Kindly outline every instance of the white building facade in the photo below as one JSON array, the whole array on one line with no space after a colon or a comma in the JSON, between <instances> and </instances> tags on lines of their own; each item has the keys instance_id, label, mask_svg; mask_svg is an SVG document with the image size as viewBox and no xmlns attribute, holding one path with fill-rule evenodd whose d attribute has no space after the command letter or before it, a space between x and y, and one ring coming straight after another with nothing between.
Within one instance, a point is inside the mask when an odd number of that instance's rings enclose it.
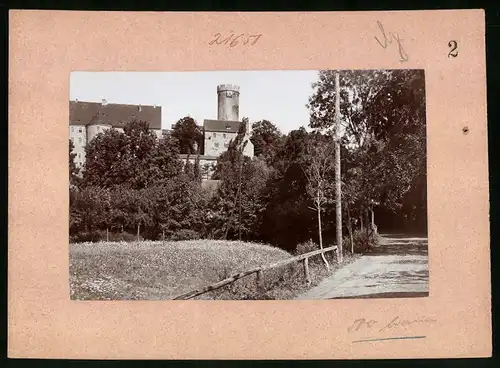
<instances>
[{"instance_id":1,"label":"white building facade","mask_svg":"<svg viewBox=\"0 0 500 368\"><path fill-rule=\"evenodd\" d=\"M109 129L115 129L122 132L125 124L133 120L139 120L146 121L149 125L150 129L154 131L158 137L162 137L161 122L161 106L155 106L132 105L118 104L111 104L104 100L101 103L91 102L76 101L70 101L69 137L73 143L74 148L72 152L76 155L74 160L77 167L80 168L85 164L85 147L95 136Z\"/></svg>"}]
</instances>

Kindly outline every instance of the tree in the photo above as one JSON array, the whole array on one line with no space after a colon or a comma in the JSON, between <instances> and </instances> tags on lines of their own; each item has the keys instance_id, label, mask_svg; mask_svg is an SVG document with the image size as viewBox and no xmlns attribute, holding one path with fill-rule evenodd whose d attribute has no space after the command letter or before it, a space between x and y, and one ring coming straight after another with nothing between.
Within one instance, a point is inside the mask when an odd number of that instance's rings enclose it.
<instances>
[{"instance_id":1,"label":"tree","mask_svg":"<svg viewBox=\"0 0 500 368\"><path fill-rule=\"evenodd\" d=\"M178 144L175 138L169 137L158 139L155 133L150 130L146 122L138 121L133 121L124 125L124 133L111 129L97 135L86 147L86 160L83 180L85 186L97 186L107 188L118 186L124 186L134 189L141 189L153 184L157 181L164 180L176 175L183 168L178 155Z\"/></svg>"},{"instance_id":2,"label":"tree","mask_svg":"<svg viewBox=\"0 0 500 368\"><path fill-rule=\"evenodd\" d=\"M218 196L222 201L222 208L224 208L225 216L227 219L222 237L227 238L235 219L235 213L239 203L241 207L241 190L243 178L243 168L250 158L244 156L243 153L247 143L245 139L246 133L246 124L247 120L243 119L243 122L241 123L236 137L229 142L228 149L219 156L213 177L216 180L220 180L221 182L218 188Z\"/></svg>"},{"instance_id":3,"label":"tree","mask_svg":"<svg viewBox=\"0 0 500 368\"><path fill-rule=\"evenodd\" d=\"M317 227L317 219L309 208L310 202L306 189L307 180L302 169L302 161L306 153L306 144L309 133L302 127L288 133L283 139L283 143L279 148L272 166L269 166L269 177L263 190L265 207L262 211L259 230L260 240L269 243L274 244L284 249L291 251L295 249L298 243L309 240L315 233L311 230Z\"/></svg>"},{"instance_id":4,"label":"tree","mask_svg":"<svg viewBox=\"0 0 500 368\"><path fill-rule=\"evenodd\" d=\"M359 190L355 201L349 200L350 206L357 202L363 218L369 213L374 226L374 208L380 206L396 211L400 210L405 194L415 185L419 177L425 176L425 81L423 71L415 70L355 70L341 72L341 97L340 112L343 123L343 146L348 149L347 153L350 157L350 166L344 168L348 171L356 166L360 175L356 180L361 182L354 186ZM311 127L320 131L329 130L334 126L335 103L334 94L334 71L326 70L320 72L308 105L311 113ZM348 180L343 176L344 186Z\"/></svg>"},{"instance_id":5,"label":"tree","mask_svg":"<svg viewBox=\"0 0 500 368\"><path fill-rule=\"evenodd\" d=\"M155 163L159 140L154 132L149 129L149 123L142 121L132 121L124 126L124 132L126 145L126 149L120 161L120 166L126 169L129 178L126 181L131 188L141 189L146 187L150 184L155 175L150 175Z\"/></svg>"},{"instance_id":6,"label":"tree","mask_svg":"<svg viewBox=\"0 0 500 368\"><path fill-rule=\"evenodd\" d=\"M255 156L261 156L261 155L265 158L266 162L271 163L277 151L278 147L281 142L282 134L275 124L267 120L261 120L253 124L251 137L250 140L253 143Z\"/></svg>"},{"instance_id":7,"label":"tree","mask_svg":"<svg viewBox=\"0 0 500 368\"><path fill-rule=\"evenodd\" d=\"M165 180L169 180L177 176L182 170L182 162L179 156L179 143L177 139L171 136L166 136L159 139L156 149L153 148L153 157L152 164L148 168L149 183L153 183L160 182Z\"/></svg>"},{"instance_id":8,"label":"tree","mask_svg":"<svg viewBox=\"0 0 500 368\"><path fill-rule=\"evenodd\" d=\"M333 143L327 137L321 136L313 136L308 139L306 146L306 153L302 165L302 169L307 179L306 191L313 203L312 209L316 211L318 224L318 236L320 249L323 249L322 222L321 215L324 210L325 205L332 201L333 187L330 178L335 167L334 156L334 150ZM321 254L323 261L328 269L329 265L324 255L325 254Z\"/></svg>"},{"instance_id":9,"label":"tree","mask_svg":"<svg viewBox=\"0 0 500 368\"><path fill-rule=\"evenodd\" d=\"M362 145L372 129L377 122L368 118L366 111L375 101L390 77L392 71L384 70L345 70L339 72L340 97L340 114L345 136L351 145ZM323 70L318 73L318 81L312 84L314 92L309 99L308 107L311 115L310 127L319 130L329 130L335 126L335 75L338 71L330 70Z\"/></svg>"},{"instance_id":10,"label":"tree","mask_svg":"<svg viewBox=\"0 0 500 368\"><path fill-rule=\"evenodd\" d=\"M179 148L181 154L189 154L196 153L198 147L201 148L199 152L203 154L202 150L204 146L203 143L203 134L200 128L192 117L186 116L177 121L173 127L171 135L179 141Z\"/></svg>"},{"instance_id":11,"label":"tree","mask_svg":"<svg viewBox=\"0 0 500 368\"><path fill-rule=\"evenodd\" d=\"M70 190L70 231L74 233L79 231L89 233L102 228L106 214L104 200L106 193L102 188L94 187L87 187L80 190L74 189Z\"/></svg>"},{"instance_id":12,"label":"tree","mask_svg":"<svg viewBox=\"0 0 500 368\"><path fill-rule=\"evenodd\" d=\"M213 236L221 238L234 238L252 240L258 239L258 231L265 206L264 190L270 173L268 166L264 160L256 157L252 159L242 154L247 143L246 124L248 120L244 118L237 135L229 144L228 149L218 158L214 173L213 178L220 181L216 195L211 199L210 206L211 210L210 215L213 229L220 227L221 231L214 230Z\"/></svg>"}]
</instances>

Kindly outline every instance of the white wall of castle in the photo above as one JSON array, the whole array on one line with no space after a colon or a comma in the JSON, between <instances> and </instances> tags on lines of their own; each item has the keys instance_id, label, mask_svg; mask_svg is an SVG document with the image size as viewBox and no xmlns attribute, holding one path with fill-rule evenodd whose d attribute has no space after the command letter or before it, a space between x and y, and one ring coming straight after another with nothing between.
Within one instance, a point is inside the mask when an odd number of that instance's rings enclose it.
<instances>
[{"instance_id":1,"label":"white wall of castle","mask_svg":"<svg viewBox=\"0 0 500 368\"><path fill-rule=\"evenodd\" d=\"M87 136L86 127L83 125L70 125L69 128L69 136L74 146L73 153L76 154L74 161L77 167L80 169L85 161L85 148L87 141Z\"/></svg>"},{"instance_id":2,"label":"white wall of castle","mask_svg":"<svg viewBox=\"0 0 500 368\"><path fill-rule=\"evenodd\" d=\"M204 139L204 155L209 156L213 156L217 157L219 156L228 149L230 141L235 139L238 133L230 132L205 132ZM245 139L247 142L243 153L245 156L252 157L254 156L254 146L250 140L250 136L249 125L247 125L247 134L245 135Z\"/></svg>"},{"instance_id":3,"label":"white wall of castle","mask_svg":"<svg viewBox=\"0 0 500 368\"><path fill-rule=\"evenodd\" d=\"M230 141L236 138L237 134L230 132L205 132L205 146L204 155L217 157L227 150Z\"/></svg>"}]
</instances>

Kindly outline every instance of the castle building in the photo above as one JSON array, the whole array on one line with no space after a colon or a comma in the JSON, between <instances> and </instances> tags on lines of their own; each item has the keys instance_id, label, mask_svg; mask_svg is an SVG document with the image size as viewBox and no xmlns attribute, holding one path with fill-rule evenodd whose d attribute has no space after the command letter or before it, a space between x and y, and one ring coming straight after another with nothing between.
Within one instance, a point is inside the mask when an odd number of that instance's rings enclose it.
<instances>
[{"instance_id":1,"label":"castle building","mask_svg":"<svg viewBox=\"0 0 500 368\"><path fill-rule=\"evenodd\" d=\"M99 133L109 129L115 129L122 132L125 124L133 120L140 120L148 122L150 129L154 131L160 138L163 132L161 128L161 106L127 105L129 104L112 104L103 99L101 103L92 102L70 101L69 112L69 136L73 143L74 147L73 153L76 153L75 162L78 168L82 167L85 161L85 146Z\"/></svg>"},{"instance_id":2,"label":"castle building","mask_svg":"<svg viewBox=\"0 0 500 368\"><path fill-rule=\"evenodd\" d=\"M80 168L85 164L85 147L96 135L109 129L115 129L122 132L125 124L133 120L141 120L149 123L149 128L154 131L159 138L170 132L161 128L161 106L153 106L118 104L109 103L103 99L101 103L91 102L83 102L76 100L70 101L69 128L69 135L74 145L75 163ZM206 118L200 128L203 133L203 147L200 147L200 167L204 173L204 179L210 179L218 157L227 150L230 141L236 138L241 122L239 118L239 101L240 91L239 86L228 84L217 85L218 105L218 115L216 120ZM250 157L254 157L254 147L250 140L251 126L247 122L245 139L247 143L243 155ZM181 159L186 163L188 159L192 164L196 159L196 155L180 154Z\"/></svg>"},{"instance_id":3,"label":"castle building","mask_svg":"<svg viewBox=\"0 0 500 368\"><path fill-rule=\"evenodd\" d=\"M240 89L238 85L225 84L217 86L218 104L218 115L217 120L209 119L205 119L202 126L200 128L203 133L203 141L204 147L199 151L203 153L200 157L200 167L205 170L204 179L210 179L218 157L227 150L230 141L236 138L241 122L239 119L239 105ZM251 126L247 122L245 139L247 142L243 154L249 157L254 157L254 146L250 140ZM189 155L190 162L194 163L197 155ZM181 157L186 163L188 155L182 154Z\"/></svg>"}]
</instances>

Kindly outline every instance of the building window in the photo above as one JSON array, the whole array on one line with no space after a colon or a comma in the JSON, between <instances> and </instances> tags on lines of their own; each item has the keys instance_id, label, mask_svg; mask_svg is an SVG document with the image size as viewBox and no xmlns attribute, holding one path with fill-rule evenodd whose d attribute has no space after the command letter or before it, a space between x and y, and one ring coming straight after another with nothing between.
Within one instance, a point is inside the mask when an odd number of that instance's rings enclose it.
<instances>
[{"instance_id":1,"label":"building window","mask_svg":"<svg viewBox=\"0 0 500 368\"><path fill-rule=\"evenodd\" d=\"M216 133L214 131L213 135L214 139L216 137Z\"/></svg>"},{"instance_id":2,"label":"building window","mask_svg":"<svg viewBox=\"0 0 500 368\"><path fill-rule=\"evenodd\" d=\"M74 127L71 127L71 132L74 132Z\"/></svg>"},{"instance_id":3,"label":"building window","mask_svg":"<svg viewBox=\"0 0 500 368\"><path fill-rule=\"evenodd\" d=\"M219 148L219 144L220 143L216 142L215 141L214 146L217 150Z\"/></svg>"},{"instance_id":4,"label":"building window","mask_svg":"<svg viewBox=\"0 0 500 368\"><path fill-rule=\"evenodd\" d=\"M79 128L79 133L82 133L82 128Z\"/></svg>"},{"instance_id":5,"label":"building window","mask_svg":"<svg viewBox=\"0 0 500 368\"><path fill-rule=\"evenodd\" d=\"M81 145L82 141L82 138L80 136L79 138L79 142Z\"/></svg>"},{"instance_id":6,"label":"building window","mask_svg":"<svg viewBox=\"0 0 500 368\"><path fill-rule=\"evenodd\" d=\"M226 138L226 134L224 132L223 134L223 138Z\"/></svg>"},{"instance_id":7,"label":"building window","mask_svg":"<svg viewBox=\"0 0 500 368\"><path fill-rule=\"evenodd\" d=\"M81 153L78 153L78 158L81 159Z\"/></svg>"}]
</instances>

